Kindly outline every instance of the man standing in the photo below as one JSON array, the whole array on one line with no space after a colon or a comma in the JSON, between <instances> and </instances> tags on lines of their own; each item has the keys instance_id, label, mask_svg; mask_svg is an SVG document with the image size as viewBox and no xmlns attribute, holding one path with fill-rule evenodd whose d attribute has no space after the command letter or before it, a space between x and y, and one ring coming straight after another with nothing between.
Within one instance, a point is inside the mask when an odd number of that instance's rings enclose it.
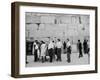
<instances>
[{"instance_id":1,"label":"man standing","mask_svg":"<svg viewBox=\"0 0 100 80\"><path fill-rule=\"evenodd\" d=\"M42 63L44 63L46 54L46 45L44 41L42 41L41 47L41 51Z\"/></svg>"},{"instance_id":2,"label":"man standing","mask_svg":"<svg viewBox=\"0 0 100 80\"><path fill-rule=\"evenodd\" d=\"M90 45L88 39L87 41L87 54L89 54L90 49Z\"/></svg>"},{"instance_id":3,"label":"man standing","mask_svg":"<svg viewBox=\"0 0 100 80\"><path fill-rule=\"evenodd\" d=\"M66 52L66 42L64 41L63 45L64 55Z\"/></svg>"},{"instance_id":4,"label":"man standing","mask_svg":"<svg viewBox=\"0 0 100 80\"><path fill-rule=\"evenodd\" d=\"M69 39L67 39L67 62L70 63L71 61L71 56L70 58L71 50L71 45Z\"/></svg>"},{"instance_id":5,"label":"man standing","mask_svg":"<svg viewBox=\"0 0 100 80\"><path fill-rule=\"evenodd\" d=\"M84 54L89 53L87 52L88 50L87 40L84 40L83 45Z\"/></svg>"},{"instance_id":6,"label":"man standing","mask_svg":"<svg viewBox=\"0 0 100 80\"><path fill-rule=\"evenodd\" d=\"M61 55L62 43L60 40L61 39L58 39L56 44L57 50L57 61L61 61Z\"/></svg>"},{"instance_id":7,"label":"man standing","mask_svg":"<svg viewBox=\"0 0 100 80\"><path fill-rule=\"evenodd\" d=\"M50 41L48 45L48 51L50 58L50 62L52 62L53 58L53 50L54 46L52 41Z\"/></svg>"},{"instance_id":8,"label":"man standing","mask_svg":"<svg viewBox=\"0 0 100 80\"><path fill-rule=\"evenodd\" d=\"M53 60L55 60L55 54L56 56L55 51L55 43L56 42L52 41L53 45Z\"/></svg>"},{"instance_id":9,"label":"man standing","mask_svg":"<svg viewBox=\"0 0 100 80\"><path fill-rule=\"evenodd\" d=\"M80 40L78 40L78 48L79 54L79 58L82 57L83 57L82 50L82 42L81 44Z\"/></svg>"},{"instance_id":10,"label":"man standing","mask_svg":"<svg viewBox=\"0 0 100 80\"><path fill-rule=\"evenodd\" d=\"M34 62L37 62L38 60L38 49L39 51L38 41L36 39L33 45L34 47Z\"/></svg>"}]
</instances>

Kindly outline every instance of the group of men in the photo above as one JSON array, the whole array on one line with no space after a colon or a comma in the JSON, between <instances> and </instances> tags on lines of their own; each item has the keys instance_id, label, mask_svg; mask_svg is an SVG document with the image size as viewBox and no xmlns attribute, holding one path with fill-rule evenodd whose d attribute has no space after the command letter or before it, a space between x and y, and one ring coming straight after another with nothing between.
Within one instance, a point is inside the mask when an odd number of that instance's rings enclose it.
<instances>
[{"instance_id":1,"label":"group of men","mask_svg":"<svg viewBox=\"0 0 100 80\"><path fill-rule=\"evenodd\" d=\"M51 40L48 42L41 41L35 40L33 43L33 47L32 52L34 56L34 62L38 62L41 61L43 63L49 61L51 64L54 60L57 61L61 62L62 60L62 56L61 58L62 52L63 51L64 52L64 50L68 50L66 51L65 52L67 55L66 56L66 60L69 64L71 61L71 55L72 47L69 39L68 38L66 42L65 40L62 44L62 41L59 39L58 38L56 42L52 40ZM82 57L83 57L82 50L83 50L85 54L87 53L88 54L89 53L88 40L84 40L83 44L83 48L82 45L82 44L80 40L78 40L77 46L79 54L79 58Z\"/></svg>"},{"instance_id":2,"label":"group of men","mask_svg":"<svg viewBox=\"0 0 100 80\"><path fill-rule=\"evenodd\" d=\"M84 52L84 54L88 54L89 55L90 48L89 45L88 40L84 39L83 43L83 47L81 42L82 41L78 40L77 46L79 53L79 58L82 57L83 57L83 53L81 52Z\"/></svg>"},{"instance_id":3,"label":"group of men","mask_svg":"<svg viewBox=\"0 0 100 80\"><path fill-rule=\"evenodd\" d=\"M32 54L33 52L34 58L34 62L42 61L41 62L43 63L47 61L49 61L51 64L54 60L58 61L62 61L61 56L61 54L63 50L62 50L64 46L61 40L59 39L58 38L56 42L52 40L51 40L47 42L35 40L33 43ZM67 46L68 52L69 53L71 53L71 45L69 39L67 39L66 48ZM70 60L67 61L70 62Z\"/></svg>"}]
</instances>

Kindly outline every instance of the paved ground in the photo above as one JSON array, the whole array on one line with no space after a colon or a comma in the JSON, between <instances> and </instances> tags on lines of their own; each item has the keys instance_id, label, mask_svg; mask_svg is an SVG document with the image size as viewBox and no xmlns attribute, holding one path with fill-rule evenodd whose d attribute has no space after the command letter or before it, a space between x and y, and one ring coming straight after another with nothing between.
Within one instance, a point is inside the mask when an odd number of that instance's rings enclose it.
<instances>
[{"instance_id":1,"label":"paved ground","mask_svg":"<svg viewBox=\"0 0 100 80\"><path fill-rule=\"evenodd\" d=\"M34 62L34 56L27 56L28 65L27 63L26 66L27 67L35 67L39 66L37 67L41 66L39 67L46 66L56 66L60 65L58 66L63 65L76 65L89 64L89 56L87 54L83 54L83 57L79 58L78 55L80 54L76 53L72 53L71 56L71 61L69 64L66 60L66 56L68 56L66 54L62 54L62 61L61 62L53 61L52 63L48 62L43 62L45 63L39 62Z\"/></svg>"}]
</instances>

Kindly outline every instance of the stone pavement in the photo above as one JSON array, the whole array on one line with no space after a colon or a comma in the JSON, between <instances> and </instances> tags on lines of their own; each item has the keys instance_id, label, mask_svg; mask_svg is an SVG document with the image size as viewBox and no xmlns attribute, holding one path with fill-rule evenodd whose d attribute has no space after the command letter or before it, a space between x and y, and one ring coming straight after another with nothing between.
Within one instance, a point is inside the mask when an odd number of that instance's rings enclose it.
<instances>
[{"instance_id":1,"label":"stone pavement","mask_svg":"<svg viewBox=\"0 0 100 80\"><path fill-rule=\"evenodd\" d=\"M26 66L27 67L36 67L49 66L56 66L67 65L65 66L70 65L85 65L89 64L89 60L90 60L89 56L87 54L83 54L83 57L80 58L78 57L79 53L72 53L71 56L71 61L69 64L67 61L67 55L66 54L62 54L61 57L62 57L62 61L61 62L55 61L51 62L53 63L47 62L43 62L45 63L39 62L34 62L34 56L33 55L29 56L27 56L28 65L27 63Z\"/></svg>"}]
</instances>

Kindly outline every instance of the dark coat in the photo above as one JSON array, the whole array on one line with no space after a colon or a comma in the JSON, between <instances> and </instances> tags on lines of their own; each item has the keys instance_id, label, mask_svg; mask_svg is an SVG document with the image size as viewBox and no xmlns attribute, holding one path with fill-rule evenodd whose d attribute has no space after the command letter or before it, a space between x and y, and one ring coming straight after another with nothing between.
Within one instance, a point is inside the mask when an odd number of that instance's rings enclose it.
<instances>
[{"instance_id":1,"label":"dark coat","mask_svg":"<svg viewBox=\"0 0 100 80\"><path fill-rule=\"evenodd\" d=\"M68 47L67 48L67 53L71 53L71 46L70 46Z\"/></svg>"}]
</instances>

